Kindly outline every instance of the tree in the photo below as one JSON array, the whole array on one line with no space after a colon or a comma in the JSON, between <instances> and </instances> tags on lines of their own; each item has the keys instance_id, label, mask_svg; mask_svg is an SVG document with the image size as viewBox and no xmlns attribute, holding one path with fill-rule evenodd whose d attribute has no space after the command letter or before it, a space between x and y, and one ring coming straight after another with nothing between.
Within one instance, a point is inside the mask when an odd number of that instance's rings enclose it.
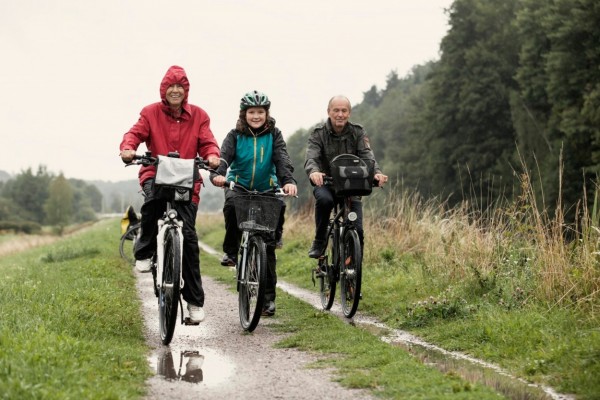
<instances>
[{"instance_id":1,"label":"tree","mask_svg":"<svg viewBox=\"0 0 600 400\"><path fill-rule=\"evenodd\" d=\"M62 173L59 176L53 179L49 186L49 196L44 206L44 210L46 214L46 219L47 223L53 226L58 234L62 234L64 229L72 219L73 215L73 197L74 199L73 189Z\"/></svg>"}]
</instances>

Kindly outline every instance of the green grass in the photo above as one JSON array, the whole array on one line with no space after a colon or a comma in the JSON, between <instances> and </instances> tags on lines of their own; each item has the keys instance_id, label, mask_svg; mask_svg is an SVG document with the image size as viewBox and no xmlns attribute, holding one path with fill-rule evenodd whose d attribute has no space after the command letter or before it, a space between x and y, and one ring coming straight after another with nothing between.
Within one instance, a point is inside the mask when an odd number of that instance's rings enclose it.
<instances>
[{"instance_id":1,"label":"green grass","mask_svg":"<svg viewBox=\"0 0 600 400\"><path fill-rule=\"evenodd\" d=\"M92 229L51 245L38 248L0 259L0 268L3 278L0 285L0 397L13 399L69 399L92 398L115 399L139 398L144 392L144 380L151 374L146 358L148 350L142 332L143 324L133 276L118 255L118 221L103 221Z\"/></svg>"},{"instance_id":2,"label":"green grass","mask_svg":"<svg viewBox=\"0 0 600 400\"><path fill-rule=\"evenodd\" d=\"M432 273L424 261L412 255L397 254L394 249L388 249L379 254L367 254L363 276L363 298L358 309L377 318L392 328L407 330L446 349L459 351L496 364L532 382L547 384L562 393L575 393L582 399L600 399L600 327L598 315L562 307L550 307L533 302L528 296L526 269L510 270L498 275L497 281L483 288L480 281L466 279L459 285L450 285L448 277ZM291 236L288 229L283 250L278 251L278 277L303 288L315 290L310 279L310 271L315 262L306 256L311 238ZM319 323L320 318L297 315L288 323L291 330L297 329L304 338L304 332L313 332L313 337L306 336L307 346L321 346L329 342L322 340L324 333L310 330L311 325ZM222 226L203 227L202 240L216 249L220 249L223 232ZM305 339L291 338L285 342L295 346ZM306 321L304 326L293 328L294 321ZM390 371L390 381L395 372ZM385 385L372 383L376 387Z\"/></svg>"},{"instance_id":3,"label":"green grass","mask_svg":"<svg viewBox=\"0 0 600 400\"><path fill-rule=\"evenodd\" d=\"M319 361L313 364L313 368L334 368L335 380L347 387L370 390L380 398L424 399L498 399L502 397L484 385L473 385L452 374L444 374L433 368L424 365L404 350L384 343L366 330L348 325L335 316L316 310L311 306L285 293L278 291L277 300L277 313L269 327L286 334L286 338L276 345L283 348L291 347L318 354ZM226 284L234 291L234 280L231 269L220 266L218 258L204 253L201 257L202 273ZM205 226L200 228L203 243L209 244L219 250L224 231L217 227Z\"/></svg>"}]
</instances>

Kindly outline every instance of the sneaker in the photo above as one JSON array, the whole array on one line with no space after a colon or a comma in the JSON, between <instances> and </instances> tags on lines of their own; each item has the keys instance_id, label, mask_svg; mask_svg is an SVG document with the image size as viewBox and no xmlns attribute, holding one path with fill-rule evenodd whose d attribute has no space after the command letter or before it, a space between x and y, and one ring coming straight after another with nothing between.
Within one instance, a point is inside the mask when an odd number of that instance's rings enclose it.
<instances>
[{"instance_id":1,"label":"sneaker","mask_svg":"<svg viewBox=\"0 0 600 400\"><path fill-rule=\"evenodd\" d=\"M273 316L275 313L276 309L275 302L273 301L268 301L264 306L262 312L262 316Z\"/></svg>"},{"instance_id":2,"label":"sneaker","mask_svg":"<svg viewBox=\"0 0 600 400\"><path fill-rule=\"evenodd\" d=\"M237 264L237 260L235 255L233 255L225 254L222 259L221 261L221 265L227 267L234 266Z\"/></svg>"},{"instance_id":3,"label":"sneaker","mask_svg":"<svg viewBox=\"0 0 600 400\"><path fill-rule=\"evenodd\" d=\"M205 318L205 313L202 307L192 305L188 303L187 305L187 309L189 313L189 318L192 323L197 323L202 322Z\"/></svg>"},{"instance_id":4,"label":"sneaker","mask_svg":"<svg viewBox=\"0 0 600 400\"><path fill-rule=\"evenodd\" d=\"M323 248L325 244L325 241L319 240L314 240L310 249L308 255L311 258L319 258L323 252Z\"/></svg>"},{"instance_id":5,"label":"sneaker","mask_svg":"<svg viewBox=\"0 0 600 400\"><path fill-rule=\"evenodd\" d=\"M136 260L135 267L138 272L143 273L149 272L151 269L151 259L146 259L142 260Z\"/></svg>"}]
</instances>

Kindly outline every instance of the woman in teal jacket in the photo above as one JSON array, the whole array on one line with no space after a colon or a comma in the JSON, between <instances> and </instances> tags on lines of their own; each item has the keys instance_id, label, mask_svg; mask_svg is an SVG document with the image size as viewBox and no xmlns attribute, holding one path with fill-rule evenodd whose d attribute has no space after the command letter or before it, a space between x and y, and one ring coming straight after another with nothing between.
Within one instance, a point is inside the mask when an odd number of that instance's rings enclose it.
<instances>
[{"instance_id":1,"label":"woman in teal jacket","mask_svg":"<svg viewBox=\"0 0 600 400\"><path fill-rule=\"evenodd\" d=\"M293 167L281 131L275 127L275 120L269 116L270 101L266 95L255 90L245 94L241 100L239 117L235 128L228 133L221 147L221 158L227 163L222 163L216 174L211 174L211 181L218 187L232 181L250 190L264 191L279 186L289 195L295 196L297 192L296 182L293 176ZM224 256L220 264L226 266L234 266L242 235L238 228L233 199L242 193L225 188L225 204L223 209L226 231L223 246ZM274 242L267 244L267 283L263 315L272 316L275 312L276 262L275 251L276 245L281 239L284 220L285 204L281 211L279 224Z\"/></svg>"}]
</instances>

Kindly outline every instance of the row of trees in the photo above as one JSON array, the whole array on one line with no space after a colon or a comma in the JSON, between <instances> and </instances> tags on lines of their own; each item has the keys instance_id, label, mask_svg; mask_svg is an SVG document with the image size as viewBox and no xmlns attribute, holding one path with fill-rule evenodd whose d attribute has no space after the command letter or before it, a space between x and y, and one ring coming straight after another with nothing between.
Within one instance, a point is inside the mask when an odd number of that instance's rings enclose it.
<instances>
[{"instance_id":1,"label":"row of trees","mask_svg":"<svg viewBox=\"0 0 600 400\"><path fill-rule=\"evenodd\" d=\"M46 167L40 165L34 174L31 168L23 171L12 179L0 183L0 230L9 229L31 233L41 229L41 225L50 225L54 227L57 233L61 233L65 226L71 223L77 223L96 220L96 213L101 211L102 205L102 195L96 187L81 180L71 179L66 179L63 174L56 175L47 171Z\"/></svg>"},{"instance_id":2,"label":"row of trees","mask_svg":"<svg viewBox=\"0 0 600 400\"><path fill-rule=\"evenodd\" d=\"M600 2L593 0L455 0L448 12L450 29L441 43L439 61L415 67L407 77L400 79L395 72L391 73L383 90L373 87L364 94L363 102L353 107L352 120L364 125L371 138L374 150L385 172L393 179L417 190L426 197L439 196L453 203L469 200L484 208L497 199L515 196L522 173L535 177L537 198L548 201L562 198L568 209L582 199L584 192L594 193L600 165L600 14ZM288 140L289 150L298 169L302 168L308 131L300 130ZM301 185L309 185L301 170L297 172Z\"/></svg>"}]
</instances>

